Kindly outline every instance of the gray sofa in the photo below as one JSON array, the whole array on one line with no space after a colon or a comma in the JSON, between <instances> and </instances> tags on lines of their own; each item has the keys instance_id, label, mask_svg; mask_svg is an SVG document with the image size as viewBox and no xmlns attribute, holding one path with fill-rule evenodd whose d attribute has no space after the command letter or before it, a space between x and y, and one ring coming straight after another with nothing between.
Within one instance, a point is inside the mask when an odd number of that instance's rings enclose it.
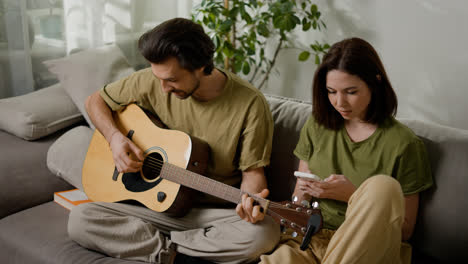
<instances>
[{"instance_id":1,"label":"gray sofa","mask_svg":"<svg viewBox=\"0 0 468 264\"><path fill-rule=\"evenodd\" d=\"M80 109L64 109L76 101L63 97L61 101L47 102L53 98L49 93L65 95L64 89L48 87L42 92L23 97L0 100L0 159L0 263L138 263L108 257L96 252L84 249L69 239L66 228L69 211L53 202L53 192L70 189L74 187L81 188L80 177L80 170L92 131L82 117L76 115ZM451 128L415 120L400 119L424 140L429 153L435 186L422 193L416 230L411 241L413 248L413 263L461 263L468 259L468 202L463 196L468 186L468 131ZM296 143L302 126L311 112L311 105L306 102L266 95L275 121L275 125L271 166L266 170L271 194L270 199L280 201L289 199L295 183L293 172L297 167L298 161L292 153ZM69 111L69 118L61 117L60 122L37 116L45 112L49 117L54 114L62 114ZM33 100L42 102L36 111L32 104L23 101ZM22 124L20 118L29 120Z\"/></svg>"}]
</instances>

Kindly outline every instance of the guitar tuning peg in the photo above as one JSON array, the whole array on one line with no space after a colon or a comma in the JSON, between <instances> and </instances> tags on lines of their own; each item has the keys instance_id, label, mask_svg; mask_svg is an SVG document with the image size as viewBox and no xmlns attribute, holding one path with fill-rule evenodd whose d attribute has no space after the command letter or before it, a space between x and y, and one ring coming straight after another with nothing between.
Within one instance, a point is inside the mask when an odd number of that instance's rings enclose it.
<instances>
[{"instance_id":1,"label":"guitar tuning peg","mask_svg":"<svg viewBox=\"0 0 468 264\"><path fill-rule=\"evenodd\" d=\"M293 203L295 203L299 200L297 196L293 196L291 200L292 200Z\"/></svg>"},{"instance_id":2,"label":"guitar tuning peg","mask_svg":"<svg viewBox=\"0 0 468 264\"><path fill-rule=\"evenodd\" d=\"M302 206L306 208L310 208L311 207L310 202L306 200L302 200L301 203Z\"/></svg>"},{"instance_id":3,"label":"guitar tuning peg","mask_svg":"<svg viewBox=\"0 0 468 264\"><path fill-rule=\"evenodd\" d=\"M311 206L312 206L313 209L318 209L319 207L319 202L315 201L314 201Z\"/></svg>"}]
</instances>

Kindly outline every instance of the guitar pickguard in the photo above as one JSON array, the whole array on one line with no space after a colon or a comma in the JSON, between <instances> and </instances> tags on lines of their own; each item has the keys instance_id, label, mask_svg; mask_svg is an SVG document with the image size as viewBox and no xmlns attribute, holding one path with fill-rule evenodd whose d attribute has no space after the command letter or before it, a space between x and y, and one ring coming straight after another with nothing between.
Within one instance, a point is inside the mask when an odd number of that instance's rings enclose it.
<instances>
[{"instance_id":1,"label":"guitar pickguard","mask_svg":"<svg viewBox=\"0 0 468 264\"><path fill-rule=\"evenodd\" d=\"M156 181L152 182L148 182L144 180L140 173L141 172L136 172L132 173L124 173L122 177L122 182L127 190L131 192L143 192L151 189L156 186L161 182L162 178L158 178Z\"/></svg>"}]
</instances>

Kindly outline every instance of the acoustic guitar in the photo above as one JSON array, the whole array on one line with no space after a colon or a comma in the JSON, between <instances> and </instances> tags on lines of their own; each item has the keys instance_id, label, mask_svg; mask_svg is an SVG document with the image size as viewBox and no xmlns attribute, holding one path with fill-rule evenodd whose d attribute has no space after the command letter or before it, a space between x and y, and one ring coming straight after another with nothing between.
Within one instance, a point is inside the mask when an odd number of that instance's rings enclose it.
<instances>
[{"instance_id":1,"label":"acoustic guitar","mask_svg":"<svg viewBox=\"0 0 468 264\"><path fill-rule=\"evenodd\" d=\"M144 151L144 158L142 169L135 173L119 173L115 166L111 150L108 143L100 132L96 129L91 140L82 170L82 180L84 191L92 201L112 202L131 201L136 201L153 210L170 214L176 216L181 216L188 212L192 205L194 190L212 195L236 204L241 203L243 191L201 175L206 170L209 157L209 148L206 143L181 131L159 128L146 113L135 104L131 104L122 110L114 113L113 117L120 131L129 138ZM258 197L250 195L261 207L263 212L269 215L283 226L290 228L302 235L309 233L313 234L321 228L322 218L319 209L302 207L288 202L277 203Z\"/></svg>"}]
</instances>

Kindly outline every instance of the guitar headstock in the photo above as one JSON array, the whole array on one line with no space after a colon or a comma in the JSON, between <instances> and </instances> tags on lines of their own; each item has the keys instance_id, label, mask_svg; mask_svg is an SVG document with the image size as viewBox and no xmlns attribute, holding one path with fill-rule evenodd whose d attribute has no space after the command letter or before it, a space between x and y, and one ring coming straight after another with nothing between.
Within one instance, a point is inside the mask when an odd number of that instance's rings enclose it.
<instances>
[{"instance_id":1,"label":"guitar headstock","mask_svg":"<svg viewBox=\"0 0 468 264\"><path fill-rule=\"evenodd\" d=\"M295 231L300 235L304 235L307 231L307 226L309 219L312 215L320 215L321 220L321 210L317 209L300 206L288 201L284 201L280 203L270 202L267 213L276 221L282 226L286 228L289 228ZM320 230L322 223L320 219L320 225L316 230Z\"/></svg>"}]
</instances>

